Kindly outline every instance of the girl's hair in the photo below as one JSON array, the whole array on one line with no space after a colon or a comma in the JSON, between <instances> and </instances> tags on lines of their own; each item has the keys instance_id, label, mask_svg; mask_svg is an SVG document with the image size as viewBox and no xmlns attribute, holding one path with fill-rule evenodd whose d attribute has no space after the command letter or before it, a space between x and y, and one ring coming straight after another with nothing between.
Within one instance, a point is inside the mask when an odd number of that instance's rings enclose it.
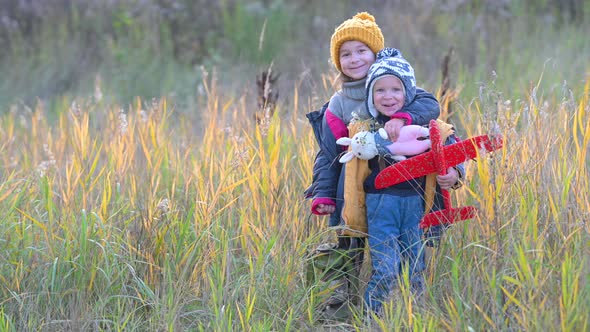
<instances>
[{"instance_id":1,"label":"girl's hair","mask_svg":"<svg viewBox=\"0 0 590 332\"><path fill-rule=\"evenodd\" d=\"M346 75L341 71L339 71L337 77L336 75L337 80L341 83L350 82L354 81L354 79Z\"/></svg>"}]
</instances>

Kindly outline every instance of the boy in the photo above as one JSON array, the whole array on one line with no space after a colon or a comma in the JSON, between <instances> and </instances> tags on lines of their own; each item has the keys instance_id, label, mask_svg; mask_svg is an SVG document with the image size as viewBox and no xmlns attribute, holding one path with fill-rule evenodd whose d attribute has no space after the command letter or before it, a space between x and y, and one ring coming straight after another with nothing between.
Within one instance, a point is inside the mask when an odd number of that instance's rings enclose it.
<instances>
[{"instance_id":1,"label":"boy","mask_svg":"<svg viewBox=\"0 0 590 332\"><path fill-rule=\"evenodd\" d=\"M422 232L418 225L424 214L424 178L415 179L382 189L376 189L374 185L375 178L380 171L394 161L387 154L375 157L369 161L370 174L364 182L366 197L368 232L368 238L373 271L365 293L365 302L375 313L380 313L384 302L395 285L401 271L402 263L408 263L412 288L417 293L422 291L424 282L422 274L424 267ZM370 67L366 81L367 109L377 122L383 124L414 101L416 94L416 82L412 66L395 49L387 48L378 53L376 62ZM441 188L448 189L458 181L461 173L451 166L446 175L438 176L437 181Z\"/></svg>"}]
</instances>

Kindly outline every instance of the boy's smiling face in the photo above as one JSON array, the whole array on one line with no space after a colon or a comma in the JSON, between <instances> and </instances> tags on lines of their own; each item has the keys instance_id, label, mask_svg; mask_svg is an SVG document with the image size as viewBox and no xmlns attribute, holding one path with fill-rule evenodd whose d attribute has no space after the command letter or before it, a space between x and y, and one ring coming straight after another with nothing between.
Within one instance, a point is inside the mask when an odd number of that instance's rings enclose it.
<instances>
[{"instance_id":1,"label":"boy's smiling face","mask_svg":"<svg viewBox=\"0 0 590 332\"><path fill-rule=\"evenodd\" d=\"M354 80L358 80L367 76L367 73L370 67L375 61L375 55L371 49L365 44L359 41L354 40L350 41L347 41L342 44L340 48L339 55L342 73Z\"/></svg>"},{"instance_id":2,"label":"boy's smiling face","mask_svg":"<svg viewBox=\"0 0 590 332\"><path fill-rule=\"evenodd\" d=\"M374 84L372 94L373 92L373 103L378 112L387 116L391 116L395 113L403 108L405 99L404 87L400 79L392 75L387 75L377 79Z\"/></svg>"}]
</instances>

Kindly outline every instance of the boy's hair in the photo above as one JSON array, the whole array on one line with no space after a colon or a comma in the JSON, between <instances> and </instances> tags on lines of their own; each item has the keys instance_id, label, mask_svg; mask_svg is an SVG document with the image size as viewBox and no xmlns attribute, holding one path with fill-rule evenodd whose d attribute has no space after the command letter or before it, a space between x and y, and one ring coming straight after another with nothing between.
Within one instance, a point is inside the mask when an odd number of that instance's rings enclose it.
<instances>
[{"instance_id":1,"label":"boy's hair","mask_svg":"<svg viewBox=\"0 0 590 332\"><path fill-rule=\"evenodd\" d=\"M394 48L385 48L378 52L376 61L369 69L365 85L367 98L366 103L367 108L372 116L376 118L378 113L373 104L373 87L376 81L381 77L389 75L397 77L402 83L404 90L404 106L405 106L412 102L416 94L416 81L413 68L407 60L403 58L401 52Z\"/></svg>"},{"instance_id":2,"label":"boy's hair","mask_svg":"<svg viewBox=\"0 0 590 332\"><path fill-rule=\"evenodd\" d=\"M345 21L336 28L331 38L331 43L330 48L332 61L337 69L341 72L341 66L339 58L339 53L341 45L347 41L356 40L365 44L375 53L384 48L384 37L379 27L375 22L375 18L370 14L366 12L360 12L351 18Z\"/></svg>"}]
</instances>

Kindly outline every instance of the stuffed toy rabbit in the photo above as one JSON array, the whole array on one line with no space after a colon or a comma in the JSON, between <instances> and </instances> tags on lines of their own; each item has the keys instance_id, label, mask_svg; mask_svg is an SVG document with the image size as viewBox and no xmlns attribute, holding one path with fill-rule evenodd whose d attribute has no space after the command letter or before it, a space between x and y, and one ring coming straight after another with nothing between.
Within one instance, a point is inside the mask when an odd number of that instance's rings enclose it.
<instances>
[{"instance_id":1,"label":"stuffed toy rabbit","mask_svg":"<svg viewBox=\"0 0 590 332\"><path fill-rule=\"evenodd\" d=\"M429 129L425 127L414 125L408 125L401 128L398 140L395 142L388 140L388 136L385 130L381 128L376 132L366 131L362 131L355 134L352 138L344 137L338 139L337 144L346 146L350 146L350 150L339 159L340 163L345 163L351 160L355 157L365 160L372 159L378 155L389 156L398 161L406 159L406 156L416 155L426 151L432 146L429 138Z\"/></svg>"}]
</instances>

